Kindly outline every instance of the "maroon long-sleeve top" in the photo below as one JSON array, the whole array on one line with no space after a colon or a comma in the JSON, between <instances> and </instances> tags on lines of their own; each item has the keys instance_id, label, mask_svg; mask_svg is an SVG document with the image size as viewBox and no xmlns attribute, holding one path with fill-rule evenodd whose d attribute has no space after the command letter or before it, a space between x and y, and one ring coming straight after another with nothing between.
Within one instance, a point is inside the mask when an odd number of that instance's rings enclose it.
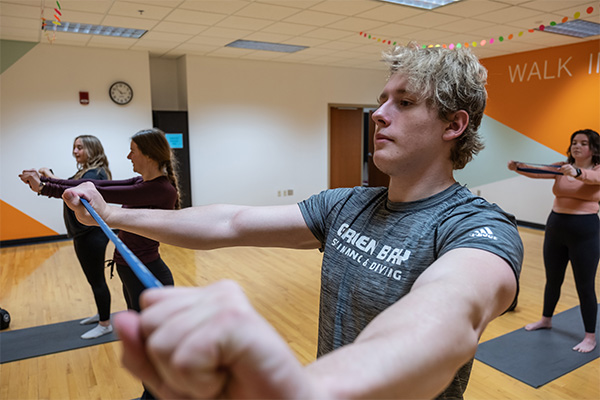
<instances>
[{"instance_id":1,"label":"maroon long-sleeve top","mask_svg":"<svg viewBox=\"0 0 600 400\"><path fill-rule=\"evenodd\" d=\"M61 198L64 191L69 188L74 187L86 181L92 182L106 201L110 203L122 204L124 208L174 209L177 197L177 191L165 175L145 182L141 176L123 180L90 180L86 179L70 180L62 180L42 177L42 181L46 183L42 190L41 194L50 197ZM118 235L125 245L144 263L149 263L159 258L159 242L145 237L121 230ZM114 260L117 264L126 265L125 259L115 249Z\"/></svg>"}]
</instances>

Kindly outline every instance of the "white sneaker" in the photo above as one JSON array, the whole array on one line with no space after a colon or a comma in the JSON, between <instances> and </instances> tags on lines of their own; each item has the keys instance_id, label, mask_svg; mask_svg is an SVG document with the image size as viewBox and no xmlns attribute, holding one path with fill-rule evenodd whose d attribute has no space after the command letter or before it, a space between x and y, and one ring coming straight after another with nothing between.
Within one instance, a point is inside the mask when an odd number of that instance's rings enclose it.
<instances>
[{"instance_id":1,"label":"white sneaker","mask_svg":"<svg viewBox=\"0 0 600 400\"><path fill-rule=\"evenodd\" d=\"M97 314L95 315L84 319L79 322L80 325L86 325L99 322L99 315Z\"/></svg>"},{"instance_id":2,"label":"white sneaker","mask_svg":"<svg viewBox=\"0 0 600 400\"><path fill-rule=\"evenodd\" d=\"M96 327L81 335L82 340L83 339L92 339L97 338L110 333L113 331L112 325L104 326L98 324Z\"/></svg>"}]
</instances>

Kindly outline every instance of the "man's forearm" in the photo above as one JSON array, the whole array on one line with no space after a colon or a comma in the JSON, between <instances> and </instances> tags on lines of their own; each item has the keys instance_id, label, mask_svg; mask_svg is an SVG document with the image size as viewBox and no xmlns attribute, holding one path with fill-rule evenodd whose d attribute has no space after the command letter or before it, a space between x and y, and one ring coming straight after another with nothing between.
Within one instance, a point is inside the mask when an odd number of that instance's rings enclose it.
<instances>
[{"instance_id":1,"label":"man's forearm","mask_svg":"<svg viewBox=\"0 0 600 400\"><path fill-rule=\"evenodd\" d=\"M236 245L236 236L231 227L231 219L244 207L227 205L209 205L211 206L196 207L179 210L135 209L112 206L110 214L105 221L113 228L117 228L159 241L159 242L187 248L205 250Z\"/></svg>"},{"instance_id":2,"label":"man's forearm","mask_svg":"<svg viewBox=\"0 0 600 400\"><path fill-rule=\"evenodd\" d=\"M242 246L275 247L306 249L317 248L320 244L308 228L296 204L284 206L260 207L218 204L175 210L171 210L111 208L106 222L112 227L121 229L165 243L187 248L205 250L225 247Z\"/></svg>"}]
</instances>

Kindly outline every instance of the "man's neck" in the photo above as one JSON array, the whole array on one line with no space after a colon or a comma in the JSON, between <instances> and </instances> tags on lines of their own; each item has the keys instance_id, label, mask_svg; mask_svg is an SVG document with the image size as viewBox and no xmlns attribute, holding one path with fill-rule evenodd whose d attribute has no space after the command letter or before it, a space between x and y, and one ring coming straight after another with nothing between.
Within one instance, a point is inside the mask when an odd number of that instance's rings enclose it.
<instances>
[{"instance_id":1,"label":"man's neck","mask_svg":"<svg viewBox=\"0 0 600 400\"><path fill-rule=\"evenodd\" d=\"M414 176L390 177L390 181L388 197L390 201L397 202L407 202L420 200L442 192L456 182L451 171L447 174L431 175L424 176L412 175Z\"/></svg>"}]
</instances>

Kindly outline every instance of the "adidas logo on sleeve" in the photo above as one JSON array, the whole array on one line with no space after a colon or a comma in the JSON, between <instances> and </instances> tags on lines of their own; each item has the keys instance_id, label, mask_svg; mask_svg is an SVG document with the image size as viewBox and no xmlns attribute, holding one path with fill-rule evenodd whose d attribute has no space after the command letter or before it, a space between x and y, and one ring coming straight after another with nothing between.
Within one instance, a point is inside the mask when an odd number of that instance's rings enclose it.
<instances>
[{"instance_id":1,"label":"adidas logo on sleeve","mask_svg":"<svg viewBox=\"0 0 600 400\"><path fill-rule=\"evenodd\" d=\"M478 229L477 229L473 231L470 235L472 237L478 237L489 238L493 240L497 240L497 238L493 233L490 228L486 227Z\"/></svg>"}]
</instances>

